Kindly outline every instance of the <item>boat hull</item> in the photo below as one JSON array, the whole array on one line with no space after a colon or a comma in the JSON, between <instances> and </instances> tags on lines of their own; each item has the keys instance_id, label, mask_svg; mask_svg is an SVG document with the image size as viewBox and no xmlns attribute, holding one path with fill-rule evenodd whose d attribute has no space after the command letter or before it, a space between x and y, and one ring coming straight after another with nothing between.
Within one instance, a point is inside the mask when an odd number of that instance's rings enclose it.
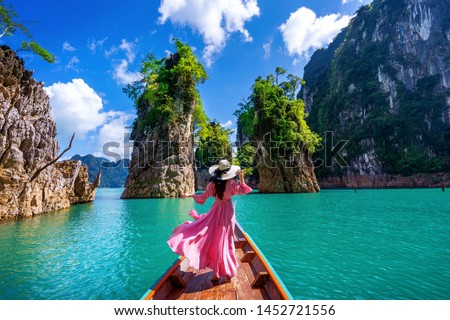
<instances>
[{"instance_id":1,"label":"boat hull","mask_svg":"<svg viewBox=\"0 0 450 320\"><path fill-rule=\"evenodd\" d=\"M239 262L239 266L236 276L227 282L221 281L212 281L214 272L208 269L200 270L196 270L189 266L187 258L180 256L174 262L143 296L141 300L289 300L293 298L283 283L261 251L256 245L251 238L242 228L238 223L236 223L234 237L236 256Z\"/></svg>"}]
</instances>

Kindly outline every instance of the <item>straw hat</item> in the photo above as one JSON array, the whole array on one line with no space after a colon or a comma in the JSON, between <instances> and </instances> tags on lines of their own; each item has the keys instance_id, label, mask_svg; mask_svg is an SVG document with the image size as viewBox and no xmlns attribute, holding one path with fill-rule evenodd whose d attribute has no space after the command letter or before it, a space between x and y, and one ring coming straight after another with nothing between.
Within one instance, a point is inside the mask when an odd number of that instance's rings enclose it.
<instances>
[{"instance_id":1,"label":"straw hat","mask_svg":"<svg viewBox=\"0 0 450 320\"><path fill-rule=\"evenodd\" d=\"M211 176L215 176L220 180L227 180L235 177L237 173L241 168L240 167L235 165L231 165L228 160L224 159L224 160L219 161L218 165L214 165L209 168L209 173Z\"/></svg>"}]
</instances>

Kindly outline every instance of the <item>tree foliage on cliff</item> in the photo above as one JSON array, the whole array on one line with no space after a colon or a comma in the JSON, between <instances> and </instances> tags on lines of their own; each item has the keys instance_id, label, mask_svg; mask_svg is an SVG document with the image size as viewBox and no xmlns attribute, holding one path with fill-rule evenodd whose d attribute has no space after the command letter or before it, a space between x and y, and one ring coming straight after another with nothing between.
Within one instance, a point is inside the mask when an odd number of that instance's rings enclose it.
<instances>
[{"instance_id":1,"label":"tree foliage on cliff","mask_svg":"<svg viewBox=\"0 0 450 320\"><path fill-rule=\"evenodd\" d=\"M36 54L46 61L50 63L54 63L56 59L54 55L34 41L31 34L27 28L18 19L18 15L13 9L11 5L5 5L4 0L0 0L0 38L4 36L12 36L18 31L20 31L30 40L26 41L22 41L21 46L17 51L30 51Z\"/></svg>"},{"instance_id":2,"label":"tree foliage on cliff","mask_svg":"<svg viewBox=\"0 0 450 320\"><path fill-rule=\"evenodd\" d=\"M305 120L307 115L303 101L297 98L298 89L303 82L302 79L292 74L286 75L286 81L279 82L279 78L285 74L286 70L277 67L275 75L271 74L265 78L259 77L256 79L252 87L252 93L246 102L240 104L240 108L234 113L238 120L238 137L241 141L243 136L247 136L249 141L240 148L238 155L239 160L248 164L254 161L249 155L253 149L257 148L257 141L262 141L270 137L270 142L276 144L280 151L280 155L287 157L292 154L298 152L304 152L313 153L320 144L321 138L311 130Z\"/></svg>"},{"instance_id":3,"label":"tree foliage on cliff","mask_svg":"<svg viewBox=\"0 0 450 320\"><path fill-rule=\"evenodd\" d=\"M305 119L307 115L303 101L296 98L298 90L303 80L295 75L290 74L286 77L286 81L279 83L278 80L279 76L287 72L283 69L277 68L276 75L271 74L265 78L258 77L252 87L252 94L245 103L241 103L239 109L234 113L238 118L238 126L243 130L244 134L251 136L250 140L261 139L266 135L270 134L272 140L278 143L280 147L294 151L299 151L305 149L310 152L314 152L316 147L320 145L320 137L315 133L311 131Z\"/></svg>"},{"instance_id":4,"label":"tree foliage on cliff","mask_svg":"<svg viewBox=\"0 0 450 320\"><path fill-rule=\"evenodd\" d=\"M209 122L209 123L198 131L198 136L197 147L195 153L195 158L196 162L199 167L208 167L216 163L222 159L226 159L232 162L232 154L231 145L229 139L230 134L233 132L231 129L223 128L217 120Z\"/></svg>"},{"instance_id":5,"label":"tree foliage on cliff","mask_svg":"<svg viewBox=\"0 0 450 320\"><path fill-rule=\"evenodd\" d=\"M187 45L178 40L174 40L177 52L167 57L158 60L153 54L149 54L142 63L140 72L143 78L124 88L124 92L135 101L135 105L137 109L139 117L135 123L135 128L142 129L160 122L167 124L177 120L180 115L184 113L193 113L195 123L199 126L205 126L207 119L203 111L199 94L196 88L197 84L202 83L207 79L207 75L202 65L193 53L191 48Z\"/></svg>"}]
</instances>

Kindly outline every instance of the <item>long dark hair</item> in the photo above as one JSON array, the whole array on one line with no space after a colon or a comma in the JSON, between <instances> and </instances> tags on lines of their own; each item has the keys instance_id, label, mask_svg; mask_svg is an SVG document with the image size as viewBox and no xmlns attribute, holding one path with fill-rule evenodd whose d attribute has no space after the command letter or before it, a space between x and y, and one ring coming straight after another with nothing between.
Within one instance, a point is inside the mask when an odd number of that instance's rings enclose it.
<instances>
[{"instance_id":1,"label":"long dark hair","mask_svg":"<svg viewBox=\"0 0 450 320\"><path fill-rule=\"evenodd\" d=\"M214 172L213 176L210 178L210 182L213 182L215 187L214 192L214 196L216 196L221 200L223 199L223 195L225 191L226 187L226 184L228 180L223 180L219 179L223 173L227 172L228 170L223 171L217 168Z\"/></svg>"}]
</instances>

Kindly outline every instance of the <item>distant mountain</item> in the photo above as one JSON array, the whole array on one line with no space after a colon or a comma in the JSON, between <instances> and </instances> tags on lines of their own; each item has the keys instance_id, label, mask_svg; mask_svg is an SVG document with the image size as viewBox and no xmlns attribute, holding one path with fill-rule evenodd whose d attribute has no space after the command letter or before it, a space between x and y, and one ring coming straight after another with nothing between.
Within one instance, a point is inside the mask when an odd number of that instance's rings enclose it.
<instances>
[{"instance_id":1,"label":"distant mountain","mask_svg":"<svg viewBox=\"0 0 450 320\"><path fill-rule=\"evenodd\" d=\"M89 154L85 156L76 155L71 158L71 160L80 160L83 164L88 165L89 181L93 181L97 175L100 170L102 174L101 179L100 188L120 188L124 186L126 179L128 175L128 169L130 160L126 159L120 160L116 162L109 161L108 159L94 156Z\"/></svg>"}]
</instances>

